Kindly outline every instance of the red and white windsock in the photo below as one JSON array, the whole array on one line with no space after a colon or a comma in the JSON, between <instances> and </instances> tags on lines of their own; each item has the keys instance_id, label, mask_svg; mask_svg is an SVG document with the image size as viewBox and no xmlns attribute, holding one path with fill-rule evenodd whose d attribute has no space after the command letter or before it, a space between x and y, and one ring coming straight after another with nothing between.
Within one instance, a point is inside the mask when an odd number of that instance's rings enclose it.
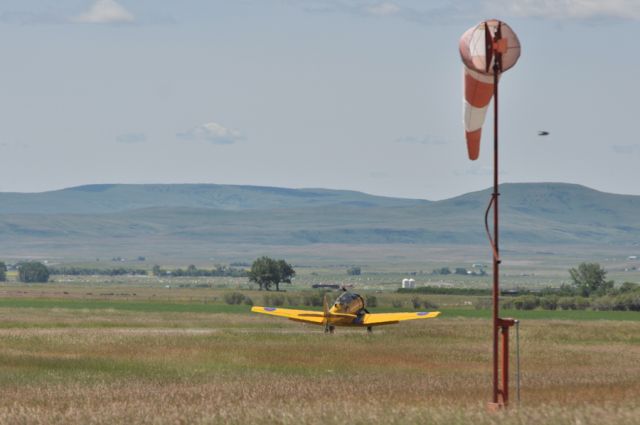
<instances>
[{"instance_id":1,"label":"red and white windsock","mask_svg":"<svg viewBox=\"0 0 640 425\"><path fill-rule=\"evenodd\" d=\"M464 122L468 153L470 160L477 160L479 153L482 127L488 107L494 92L494 74L499 74L515 65L520 55L520 44L516 35L508 25L498 20L488 20L469 29L462 36L459 43L459 48L464 67Z\"/></svg>"}]
</instances>

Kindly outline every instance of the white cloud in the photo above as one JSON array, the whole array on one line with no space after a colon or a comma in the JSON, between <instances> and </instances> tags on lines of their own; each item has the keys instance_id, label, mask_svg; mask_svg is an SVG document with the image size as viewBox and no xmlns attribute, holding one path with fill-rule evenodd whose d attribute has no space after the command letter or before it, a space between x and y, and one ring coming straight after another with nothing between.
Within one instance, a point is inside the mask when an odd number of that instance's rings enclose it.
<instances>
[{"instance_id":1,"label":"white cloud","mask_svg":"<svg viewBox=\"0 0 640 425\"><path fill-rule=\"evenodd\" d=\"M533 17L557 19L574 19L578 20L589 19L611 18L640 20L640 1L636 0L521 0L517 1L509 0L485 0L485 5L490 12L520 17Z\"/></svg>"},{"instance_id":2,"label":"white cloud","mask_svg":"<svg viewBox=\"0 0 640 425\"><path fill-rule=\"evenodd\" d=\"M368 13L379 16L388 16L396 14L400 11L400 7L394 3L386 2L381 3L367 7L366 9Z\"/></svg>"},{"instance_id":3,"label":"white cloud","mask_svg":"<svg viewBox=\"0 0 640 425\"><path fill-rule=\"evenodd\" d=\"M209 122L193 128L185 132L175 135L179 138L185 140L197 140L206 141L215 144L222 144L222 145L235 143L244 139L241 133L236 130L230 129L214 122Z\"/></svg>"},{"instance_id":4,"label":"white cloud","mask_svg":"<svg viewBox=\"0 0 640 425\"><path fill-rule=\"evenodd\" d=\"M88 11L76 17L72 18L73 22L83 23L106 24L131 23L135 21L135 16L114 0L97 0Z\"/></svg>"}]
</instances>

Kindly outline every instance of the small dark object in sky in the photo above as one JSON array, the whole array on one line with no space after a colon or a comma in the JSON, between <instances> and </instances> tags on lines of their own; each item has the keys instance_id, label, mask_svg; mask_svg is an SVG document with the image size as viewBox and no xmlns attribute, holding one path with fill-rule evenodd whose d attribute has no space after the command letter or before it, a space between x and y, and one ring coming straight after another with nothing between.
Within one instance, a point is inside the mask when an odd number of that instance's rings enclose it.
<instances>
[{"instance_id":1,"label":"small dark object in sky","mask_svg":"<svg viewBox=\"0 0 640 425\"><path fill-rule=\"evenodd\" d=\"M547 131L538 131L538 135L541 136L545 136L549 135L549 132Z\"/></svg>"}]
</instances>

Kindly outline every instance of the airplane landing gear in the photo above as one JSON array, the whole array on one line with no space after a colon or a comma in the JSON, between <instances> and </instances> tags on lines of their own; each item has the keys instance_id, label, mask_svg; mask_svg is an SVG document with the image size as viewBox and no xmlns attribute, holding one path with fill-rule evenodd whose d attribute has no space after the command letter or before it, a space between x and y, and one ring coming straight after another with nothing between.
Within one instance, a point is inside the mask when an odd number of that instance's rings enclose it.
<instances>
[{"instance_id":1,"label":"airplane landing gear","mask_svg":"<svg viewBox=\"0 0 640 425\"><path fill-rule=\"evenodd\" d=\"M368 326L367 329L367 333L370 334L372 333L373 329L373 327L372 326Z\"/></svg>"}]
</instances>

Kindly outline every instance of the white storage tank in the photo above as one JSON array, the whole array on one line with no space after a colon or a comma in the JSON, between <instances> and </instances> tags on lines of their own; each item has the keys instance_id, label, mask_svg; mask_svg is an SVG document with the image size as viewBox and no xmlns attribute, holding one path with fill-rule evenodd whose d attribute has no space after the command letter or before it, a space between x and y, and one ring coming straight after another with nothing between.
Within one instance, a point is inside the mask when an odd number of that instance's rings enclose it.
<instances>
[{"instance_id":1,"label":"white storage tank","mask_svg":"<svg viewBox=\"0 0 640 425\"><path fill-rule=\"evenodd\" d=\"M414 279L410 279L406 278L402 280L402 288L415 288L415 281Z\"/></svg>"}]
</instances>

